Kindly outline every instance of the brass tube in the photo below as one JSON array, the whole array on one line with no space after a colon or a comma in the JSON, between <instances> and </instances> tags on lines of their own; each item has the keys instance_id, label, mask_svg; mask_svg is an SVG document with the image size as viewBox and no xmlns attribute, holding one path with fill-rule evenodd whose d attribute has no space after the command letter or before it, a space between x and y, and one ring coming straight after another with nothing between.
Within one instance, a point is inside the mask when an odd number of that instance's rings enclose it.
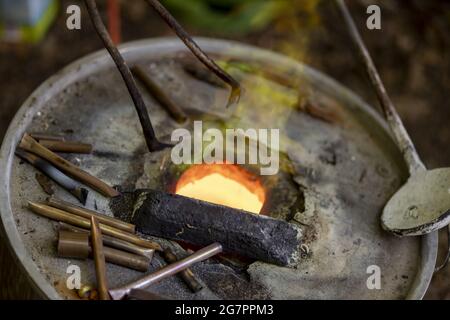
<instances>
[{"instance_id":1,"label":"brass tube","mask_svg":"<svg viewBox=\"0 0 450 320\"><path fill-rule=\"evenodd\" d=\"M88 144L77 142L66 141L48 140L43 139L38 141L41 145L54 152L69 153L86 154L90 154L93 150L93 146L90 144Z\"/></svg>"},{"instance_id":2,"label":"brass tube","mask_svg":"<svg viewBox=\"0 0 450 320\"><path fill-rule=\"evenodd\" d=\"M89 235L81 233L76 233L60 230L59 234L57 251L58 249L58 255L62 257L68 257L72 258L85 259L89 257L90 250L89 239Z\"/></svg>"},{"instance_id":3,"label":"brass tube","mask_svg":"<svg viewBox=\"0 0 450 320\"><path fill-rule=\"evenodd\" d=\"M150 262L153 258L155 250L141 247L123 240L118 239L107 235L103 235L103 241L104 245L110 247L121 250L141 256L147 258ZM59 225L59 230L89 234L89 231L81 228L78 228L68 224L60 222Z\"/></svg>"},{"instance_id":4,"label":"brass tube","mask_svg":"<svg viewBox=\"0 0 450 320\"><path fill-rule=\"evenodd\" d=\"M65 258L85 259L92 258L92 248L89 242L89 233L84 233L61 230L59 231L58 250L58 256ZM143 272L147 271L150 266L151 260L145 257L133 254L127 252L104 246L104 253L106 262L110 263L131 269Z\"/></svg>"},{"instance_id":5,"label":"brass tube","mask_svg":"<svg viewBox=\"0 0 450 320\"><path fill-rule=\"evenodd\" d=\"M43 140L60 141L65 141L65 139L63 136L59 135L55 135L43 133L29 133L30 136L34 139L40 141L38 140Z\"/></svg>"},{"instance_id":6,"label":"brass tube","mask_svg":"<svg viewBox=\"0 0 450 320\"><path fill-rule=\"evenodd\" d=\"M28 204L29 209L35 213L56 221L63 222L79 227L86 229L90 229L90 222L88 219L78 216L69 213L46 205L29 201ZM105 234L122 240L127 241L139 246L160 251L162 250L160 245L156 243L139 237L134 234L128 233L113 227L102 224L100 224L101 231Z\"/></svg>"},{"instance_id":7,"label":"brass tube","mask_svg":"<svg viewBox=\"0 0 450 320\"><path fill-rule=\"evenodd\" d=\"M97 178L84 171L70 162L59 156L43 146L27 134L24 134L19 146L23 149L36 155L46 160L65 173L85 184L104 195L110 197L115 197L121 195L118 191Z\"/></svg>"},{"instance_id":8,"label":"brass tube","mask_svg":"<svg viewBox=\"0 0 450 320\"><path fill-rule=\"evenodd\" d=\"M178 274L181 279L182 279L192 292L196 293L196 292L200 291L203 287L190 268L187 268ZM178 260L174 253L168 248L162 252L163 257L168 264L171 264L177 262Z\"/></svg>"},{"instance_id":9,"label":"brass tube","mask_svg":"<svg viewBox=\"0 0 450 320\"><path fill-rule=\"evenodd\" d=\"M89 219L93 216L102 224L106 225L131 233L135 233L135 226L120 220L82 207L74 205L70 203L52 197L47 200L47 204L52 207L65 211L84 218Z\"/></svg>"},{"instance_id":10,"label":"brass tube","mask_svg":"<svg viewBox=\"0 0 450 320\"><path fill-rule=\"evenodd\" d=\"M99 224L95 217L93 215L91 218L91 238L92 248L95 265L97 284L100 300L111 300L108 292L108 284L106 272L106 264L105 257L103 249L103 243L102 236Z\"/></svg>"}]
</instances>

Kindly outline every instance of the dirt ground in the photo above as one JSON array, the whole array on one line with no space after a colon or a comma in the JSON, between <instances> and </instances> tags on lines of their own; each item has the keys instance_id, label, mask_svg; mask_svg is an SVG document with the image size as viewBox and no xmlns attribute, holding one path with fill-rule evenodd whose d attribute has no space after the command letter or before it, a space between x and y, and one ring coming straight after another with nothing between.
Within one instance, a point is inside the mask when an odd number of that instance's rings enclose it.
<instances>
[{"instance_id":1,"label":"dirt ground","mask_svg":"<svg viewBox=\"0 0 450 320\"><path fill-rule=\"evenodd\" d=\"M378 1L354 0L351 4L351 10L376 61L387 88L428 168L450 166L450 153L446 148L450 138L450 127L447 122L450 116L450 108L447 97L450 88L450 3L438 0L418 0L405 2L400 0ZM309 1L314 4L305 5L303 0L292 0L298 8L283 13L283 17L264 30L250 35L231 37L234 39L281 52L307 63L328 74L352 89L373 105L377 105L376 99L364 74L364 70L355 58L341 19L331 1L322 1L315 7L316 1ZM0 45L0 140L15 112L36 87L50 76L72 61L101 47L84 10L81 31L66 31L65 16L62 10L57 21L44 41L31 49ZM123 11L123 40L128 41L141 38L173 35L170 31L143 1L127 1ZM428 299L450 299L450 266L435 276L427 295ZM365 28L366 6L377 2L382 9L382 30L370 31ZM199 30L192 30L193 34L214 37L224 35L209 34ZM445 250L445 236L442 232L441 251ZM63 9L72 1L62 0Z\"/></svg>"}]
</instances>

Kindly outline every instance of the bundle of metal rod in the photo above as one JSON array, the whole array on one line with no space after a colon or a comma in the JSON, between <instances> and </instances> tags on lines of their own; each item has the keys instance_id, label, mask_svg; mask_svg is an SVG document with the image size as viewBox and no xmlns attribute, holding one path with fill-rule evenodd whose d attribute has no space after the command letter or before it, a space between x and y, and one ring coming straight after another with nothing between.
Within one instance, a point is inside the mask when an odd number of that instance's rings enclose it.
<instances>
[{"instance_id":1,"label":"bundle of metal rod","mask_svg":"<svg viewBox=\"0 0 450 320\"><path fill-rule=\"evenodd\" d=\"M188 269L184 270L179 273L180 278L182 279L192 292L196 293L196 292L200 291L203 287L192 271L192 270L188 268ZM168 248L162 252L163 257L167 263L171 264L177 262L177 258L173 252Z\"/></svg>"},{"instance_id":2,"label":"bundle of metal rod","mask_svg":"<svg viewBox=\"0 0 450 320\"><path fill-rule=\"evenodd\" d=\"M140 80L145 86L148 91L161 106L164 107L172 118L179 123L183 123L187 120L187 116L184 112L153 80L141 67L137 66L132 66L131 70L134 76Z\"/></svg>"},{"instance_id":3,"label":"bundle of metal rod","mask_svg":"<svg viewBox=\"0 0 450 320\"><path fill-rule=\"evenodd\" d=\"M90 229L91 225L90 220L46 205L29 201L28 204L29 209L35 213L56 221L65 223L86 229ZM160 245L154 242L141 238L136 235L124 231L104 224L100 224L100 228L103 233L112 237L129 242L142 247L159 251L163 251Z\"/></svg>"},{"instance_id":4,"label":"bundle of metal rod","mask_svg":"<svg viewBox=\"0 0 450 320\"><path fill-rule=\"evenodd\" d=\"M101 231L98 222L93 215L91 218L91 237L92 249L95 265L96 274L98 291L99 291L99 296L101 300L110 300L108 289L108 284L106 272L106 267L105 256L103 248L103 243Z\"/></svg>"},{"instance_id":5,"label":"bundle of metal rod","mask_svg":"<svg viewBox=\"0 0 450 320\"><path fill-rule=\"evenodd\" d=\"M64 201L52 197L47 200L47 205L76 215L82 217L89 219L93 216L101 223L130 233L135 233L135 226L120 220L95 211L80 207Z\"/></svg>"},{"instance_id":6,"label":"bundle of metal rod","mask_svg":"<svg viewBox=\"0 0 450 320\"><path fill-rule=\"evenodd\" d=\"M59 234L57 251L59 257L66 258L80 259L84 260L92 257L92 247L89 242L89 233L73 232L60 229ZM147 271L150 265L151 261L149 258L134 254L108 246L104 246L103 249L106 261L106 262L143 272ZM103 239L103 243L105 244L108 242Z\"/></svg>"},{"instance_id":7,"label":"bundle of metal rod","mask_svg":"<svg viewBox=\"0 0 450 320\"><path fill-rule=\"evenodd\" d=\"M107 235L103 235L103 241L104 245L113 248L135 254L147 258L150 262L153 258L155 250L153 249L145 248L123 240L112 237ZM89 236L90 232L89 231L81 228L75 227L66 223L60 222L59 225L59 231L66 231L76 233L82 233Z\"/></svg>"},{"instance_id":8,"label":"bundle of metal rod","mask_svg":"<svg viewBox=\"0 0 450 320\"><path fill-rule=\"evenodd\" d=\"M185 258L163 268L134 282L119 288L109 290L110 296L115 300L120 300L125 297L129 294L131 290L136 289L143 289L166 278L186 269L190 267L194 264L205 260L213 256L222 252L222 246L218 243L214 243L202 249Z\"/></svg>"},{"instance_id":9,"label":"bundle of metal rod","mask_svg":"<svg viewBox=\"0 0 450 320\"><path fill-rule=\"evenodd\" d=\"M54 181L59 185L70 193L75 197L83 204L87 203L86 202L89 191L81 186L80 184L56 168L49 162L33 154L19 148L17 148L15 154L22 159L26 161L32 165Z\"/></svg>"},{"instance_id":10,"label":"bundle of metal rod","mask_svg":"<svg viewBox=\"0 0 450 320\"><path fill-rule=\"evenodd\" d=\"M107 197L115 197L121 194L118 191L99 179L89 174L73 164L57 155L40 144L28 134L24 134L19 146L21 148L46 160L63 172L75 179L92 188Z\"/></svg>"}]
</instances>

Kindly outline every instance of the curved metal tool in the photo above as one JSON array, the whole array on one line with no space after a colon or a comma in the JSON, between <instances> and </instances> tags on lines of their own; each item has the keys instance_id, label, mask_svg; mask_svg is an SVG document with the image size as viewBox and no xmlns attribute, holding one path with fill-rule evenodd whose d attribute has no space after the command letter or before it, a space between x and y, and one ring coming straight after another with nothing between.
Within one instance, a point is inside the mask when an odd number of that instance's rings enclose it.
<instances>
[{"instance_id":1,"label":"curved metal tool","mask_svg":"<svg viewBox=\"0 0 450 320\"><path fill-rule=\"evenodd\" d=\"M228 101L227 107L231 107L239 102L241 93L241 88L239 82L237 81L230 75L216 64L197 44L163 5L157 0L146 0L174 31L177 35L200 61L219 78L231 86L231 92Z\"/></svg>"},{"instance_id":2,"label":"curved metal tool","mask_svg":"<svg viewBox=\"0 0 450 320\"><path fill-rule=\"evenodd\" d=\"M113 43L103 22L98 11L95 0L84 0L91 19L96 31L102 40L106 48L110 54L120 72L130 94L136 109L143 131L147 146L150 152L161 150L167 147L171 147L171 145L160 142L156 137L146 106L130 70L121 54L120 53Z\"/></svg>"},{"instance_id":3,"label":"curved metal tool","mask_svg":"<svg viewBox=\"0 0 450 320\"><path fill-rule=\"evenodd\" d=\"M97 8L95 0L85 0L86 6L95 29L115 63L126 85L135 106L143 131L147 146L150 152L154 151L158 151L173 145L160 142L157 138L146 107L129 67L120 53L114 44L101 18ZM175 32L197 58L210 70L218 77L231 86L231 93L228 102L227 107L237 104L240 98L241 92L240 84L232 77L215 63L197 44L160 2L156 0L148 0L148 2Z\"/></svg>"},{"instance_id":4,"label":"curved metal tool","mask_svg":"<svg viewBox=\"0 0 450 320\"><path fill-rule=\"evenodd\" d=\"M387 231L399 236L415 236L427 234L437 230L450 223L450 168L444 168L427 171L418 154L411 139L402 123L401 119L388 95L372 59L357 29L344 0L335 0L343 16L351 37L357 48L366 68L367 73L379 99L385 118L390 126L396 142L403 155L405 161L409 168L410 178L391 198L385 206L381 219L383 228Z\"/></svg>"}]
</instances>

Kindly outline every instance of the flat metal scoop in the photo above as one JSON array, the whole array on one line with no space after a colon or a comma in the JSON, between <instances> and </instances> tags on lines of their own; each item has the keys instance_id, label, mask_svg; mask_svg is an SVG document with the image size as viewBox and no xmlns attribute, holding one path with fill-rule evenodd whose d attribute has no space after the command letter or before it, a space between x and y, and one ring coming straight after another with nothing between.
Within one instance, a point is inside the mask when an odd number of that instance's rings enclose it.
<instances>
[{"instance_id":1,"label":"flat metal scoop","mask_svg":"<svg viewBox=\"0 0 450 320\"><path fill-rule=\"evenodd\" d=\"M392 102L389 97L368 51L364 44L346 5L344 0L336 0L338 6L342 13L352 39L355 43L364 62L366 70L375 89L385 117L392 131L397 145L401 151L409 169L410 178L392 197L385 206L381 219L383 229L399 236L417 236L427 234L442 228L450 223L450 168L444 168L427 171L419 157L413 143L404 126Z\"/></svg>"}]
</instances>

